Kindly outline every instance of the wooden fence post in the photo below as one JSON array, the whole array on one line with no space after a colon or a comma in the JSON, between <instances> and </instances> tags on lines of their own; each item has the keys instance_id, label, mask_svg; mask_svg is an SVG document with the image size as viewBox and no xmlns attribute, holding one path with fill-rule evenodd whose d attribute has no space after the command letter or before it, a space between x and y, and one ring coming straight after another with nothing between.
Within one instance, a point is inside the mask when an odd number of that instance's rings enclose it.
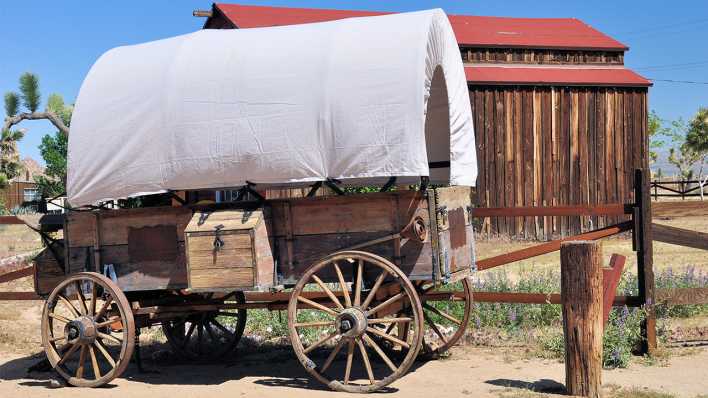
<instances>
[{"instance_id":1,"label":"wooden fence post","mask_svg":"<svg viewBox=\"0 0 708 398\"><path fill-rule=\"evenodd\" d=\"M601 249L599 242L585 241L570 241L561 243L561 297L565 343L565 352L566 388L569 395L597 398L601 396L603 292L602 283Z\"/></svg>"},{"instance_id":2,"label":"wooden fence post","mask_svg":"<svg viewBox=\"0 0 708 398\"><path fill-rule=\"evenodd\" d=\"M654 295L655 285L653 270L653 245L651 204L649 180L649 171L638 168L635 172L634 186L635 190L635 206L633 215L635 227L634 234L634 240L636 248L637 260L638 291L641 304L645 307L646 317L641 326L643 340L642 353L650 353L657 348L656 327L656 321L654 309L655 299Z\"/></svg>"}]
</instances>

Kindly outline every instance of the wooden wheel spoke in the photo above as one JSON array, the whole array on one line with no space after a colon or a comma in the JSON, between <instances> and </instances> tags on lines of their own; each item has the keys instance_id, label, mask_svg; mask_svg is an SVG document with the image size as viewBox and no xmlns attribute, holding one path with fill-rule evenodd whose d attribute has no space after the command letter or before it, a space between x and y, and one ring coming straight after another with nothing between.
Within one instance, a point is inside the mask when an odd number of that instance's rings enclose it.
<instances>
[{"instance_id":1,"label":"wooden wheel spoke","mask_svg":"<svg viewBox=\"0 0 708 398\"><path fill-rule=\"evenodd\" d=\"M61 357L61 358L57 364L57 366L61 365L69 359L72 355L80 346L77 344L72 344L72 345Z\"/></svg>"},{"instance_id":2,"label":"wooden wheel spoke","mask_svg":"<svg viewBox=\"0 0 708 398\"><path fill-rule=\"evenodd\" d=\"M113 335L102 333L103 332L98 332L97 334L100 339L107 340L114 342L118 344L122 344L123 340Z\"/></svg>"},{"instance_id":3,"label":"wooden wheel spoke","mask_svg":"<svg viewBox=\"0 0 708 398\"><path fill-rule=\"evenodd\" d=\"M92 281L92 290L90 303L89 310L89 315L93 316L96 312L97 298L97 286L95 281Z\"/></svg>"},{"instance_id":4,"label":"wooden wheel spoke","mask_svg":"<svg viewBox=\"0 0 708 398\"><path fill-rule=\"evenodd\" d=\"M370 361L364 345L361 339L357 339L357 344L361 353L362 357L368 377L371 384L375 384L375 379L373 373Z\"/></svg>"},{"instance_id":5,"label":"wooden wheel spoke","mask_svg":"<svg viewBox=\"0 0 708 398\"><path fill-rule=\"evenodd\" d=\"M348 345L347 357L346 362L344 379L344 383L345 385L349 383L353 358L354 350L354 342L353 340L349 340Z\"/></svg>"},{"instance_id":6,"label":"wooden wheel spoke","mask_svg":"<svg viewBox=\"0 0 708 398\"><path fill-rule=\"evenodd\" d=\"M197 352L200 353L202 352L203 338L203 324L199 323L197 327Z\"/></svg>"},{"instance_id":7,"label":"wooden wheel spoke","mask_svg":"<svg viewBox=\"0 0 708 398\"><path fill-rule=\"evenodd\" d=\"M112 296L108 296L105 300L102 306L99 310L94 316L94 320L96 320L102 317L106 312L110 306L113 301L113 300Z\"/></svg>"},{"instance_id":8,"label":"wooden wheel spoke","mask_svg":"<svg viewBox=\"0 0 708 398\"><path fill-rule=\"evenodd\" d=\"M337 275L344 298L346 307L351 307L352 305L351 298L349 294L349 290L347 286L344 278L340 268L337 262L336 261L332 263L334 267Z\"/></svg>"},{"instance_id":9,"label":"wooden wheel spoke","mask_svg":"<svg viewBox=\"0 0 708 398\"><path fill-rule=\"evenodd\" d=\"M319 327L330 326L334 326L334 321L314 321L312 322L294 323L294 326L298 328Z\"/></svg>"},{"instance_id":10,"label":"wooden wheel spoke","mask_svg":"<svg viewBox=\"0 0 708 398\"><path fill-rule=\"evenodd\" d=\"M344 344L346 340L345 339L341 339L334 348L327 358L325 362L320 370L320 373L324 373L327 370L334 360L336 356L344 345Z\"/></svg>"},{"instance_id":11,"label":"wooden wheel spoke","mask_svg":"<svg viewBox=\"0 0 708 398\"><path fill-rule=\"evenodd\" d=\"M67 337L64 335L56 337L54 337L49 339L50 342L54 343L58 341L65 340Z\"/></svg>"},{"instance_id":12,"label":"wooden wheel spoke","mask_svg":"<svg viewBox=\"0 0 708 398\"><path fill-rule=\"evenodd\" d=\"M112 367L116 367L116 363L106 348L99 340L94 340L94 344L106 359L111 365Z\"/></svg>"},{"instance_id":13,"label":"wooden wheel spoke","mask_svg":"<svg viewBox=\"0 0 708 398\"><path fill-rule=\"evenodd\" d=\"M372 347L386 364L390 368L392 372L396 372L397 368L390 359L380 347L376 344L374 340L370 338L366 333L362 336L364 341Z\"/></svg>"},{"instance_id":14,"label":"wooden wheel spoke","mask_svg":"<svg viewBox=\"0 0 708 398\"><path fill-rule=\"evenodd\" d=\"M409 317L399 317L397 318L372 318L367 320L368 324L387 324L400 323L411 322L413 319Z\"/></svg>"},{"instance_id":15,"label":"wooden wheel spoke","mask_svg":"<svg viewBox=\"0 0 708 398\"><path fill-rule=\"evenodd\" d=\"M96 323L96 325L94 325L98 328L101 328L109 326L117 322L120 322L121 318L118 316L114 316L116 317L112 317L102 322Z\"/></svg>"},{"instance_id":16,"label":"wooden wheel spoke","mask_svg":"<svg viewBox=\"0 0 708 398\"><path fill-rule=\"evenodd\" d=\"M356 278L356 287L354 301L354 306L360 306L361 302L361 294L363 286L362 287L363 281L363 271L364 263L362 259L359 259L357 267Z\"/></svg>"},{"instance_id":17,"label":"wooden wheel spoke","mask_svg":"<svg viewBox=\"0 0 708 398\"><path fill-rule=\"evenodd\" d=\"M212 342L217 343L218 345L219 341L214 334L210 325L210 321L211 320L207 319L203 326L208 335Z\"/></svg>"},{"instance_id":18,"label":"wooden wheel spoke","mask_svg":"<svg viewBox=\"0 0 708 398\"><path fill-rule=\"evenodd\" d=\"M377 291L380 287L388 273L385 269L377 278L373 286L370 291L369 291L365 300L361 307L365 309L369 306L375 297Z\"/></svg>"},{"instance_id":19,"label":"wooden wheel spoke","mask_svg":"<svg viewBox=\"0 0 708 398\"><path fill-rule=\"evenodd\" d=\"M190 325L189 329L182 342L182 346L184 349L188 343L196 327L196 323L194 322L193 321Z\"/></svg>"},{"instance_id":20,"label":"wooden wheel spoke","mask_svg":"<svg viewBox=\"0 0 708 398\"><path fill-rule=\"evenodd\" d=\"M437 308L427 303L423 303L423 307L448 320L458 325L462 325L462 321L448 314L443 312Z\"/></svg>"},{"instance_id":21,"label":"wooden wheel spoke","mask_svg":"<svg viewBox=\"0 0 708 398\"><path fill-rule=\"evenodd\" d=\"M344 309L344 307L336 296L317 275L313 274L312 277L315 281L325 293L339 309Z\"/></svg>"},{"instance_id":22,"label":"wooden wheel spoke","mask_svg":"<svg viewBox=\"0 0 708 398\"><path fill-rule=\"evenodd\" d=\"M323 337L311 345L303 351L306 354L310 352L338 335L338 331L335 330L335 331Z\"/></svg>"},{"instance_id":23,"label":"wooden wheel spoke","mask_svg":"<svg viewBox=\"0 0 708 398\"><path fill-rule=\"evenodd\" d=\"M58 300L62 302L72 314L74 317L78 318L80 315L79 311L71 302L68 298L61 294L57 295Z\"/></svg>"},{"instance_id":24,"label":"wooden wheel spoke","mask_svg":"<svg viewBox=\"0 0 708 398\"><path fill-rule=\"evenodd\" d=\"M225 327L215 319L209 319L209 321L208 321L221 330L228 339L231 340L234 338L233 333Z\"/></svg>"},{"instance_id":25,"label":"wooden wheel spoke","mask_svg":"<svg viewBox=\"0 0 708 398\"><path fill-rule=\"evenodd\" d=\"M82 315L87 315L88 313L88 309L86 305L85 297L82 290L82 285L80 280L76 281L77 295L77 300L79 301L80 305L80 310Z\"/></svg>"},{"instance_id":26,"label":"wooden wheel spoke","mask_svg":"<svg viewBox=\"0 0 708 398\"><path fill-rule=\"evenodd\" d=\"M84 366L85 361L86 357L87 346L82 345L81 348L79 362L76 372L76 377L80 379L81 378L83 378Z\"/></svg>"},{"instance_id":27,"label":"wooden wheel spoke","mask_svg":"<svg viewBox=\"0 0 708 398\"><path fill-rule=\"evenodd\" d=\"M48 316L53 319L65 323L69 323L72 321L60 315L53 313L49 313Z\"/></svg>"},{"instance_id":28,"label":"wooden wheel spoke","mask_svg":"<svg viewBox=\"0 0 708 398\"><path fill-rule=\"evenodd\" d=\"M101 377L101 373L100 369L93 346L88 346L91 359L92 367L94 372L94 376L97 380Z\"/></svg>"},{"instance_id":29,"label":"wooden wheel spoke","mask_svg":"<svg viewBox=\"0 0 708 398\"><path fill-rule=\"evenodd\" d=\"M315 309L321 310L322 311L333 316L336 316L337 314L335 311L323 305L306 298L298 295L297 300Z\"/></svg>"},{"instance_id":30,"label":"wooden wheel spoke","mask_svg":"<svg viewBox=\"0 0 708 398\"><path fill-rule=\"evenodd\" d=\"M385 339L391 342L406 348L410 348L410 345L406 342L402 340L392 336L389 334L379 330L371 327L367 327L366 331L373 334Z\"/></svg>"},{"instance_id":31,"label":"wooden wheel spoke","mask_svg":"<svg viewBox=\"0 0 708 398\"><path fill-rule=\"evenodd\" d=\"M405 296L407 294L404 292L400 292L386 300L367 312L369 314L375 314L385 308L399 300Z\"/></svg>"},{"instance_id":32,"label":"wooden wheel spoke","mask_svg":"<svg viewBox=\"0 0 708 398\"><path fill-rule=\"evenodd\" d=\"M443 343L447 344L447 339L444 335L439 329L428 315L425 312L423 313L426 323L428 323L435 333L443 342Z\"/></svg>"}]
</instances>

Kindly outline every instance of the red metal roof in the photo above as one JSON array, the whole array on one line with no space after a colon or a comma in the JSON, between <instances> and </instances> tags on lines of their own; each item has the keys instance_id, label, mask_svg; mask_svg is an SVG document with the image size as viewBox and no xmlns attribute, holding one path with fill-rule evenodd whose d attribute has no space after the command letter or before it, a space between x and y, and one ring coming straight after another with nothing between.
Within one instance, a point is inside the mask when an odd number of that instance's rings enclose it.
<instances>
[{"instance_id":1,"label":"red metal roof","mask_svg":"<svg viewBox=\"0 0 708 398\"><path fill-rule=\"evenodd\" d=\"M622 67L606 68L588 67L584 68L574 67L517 67L495 66L466 66L465 70L468 83L475 85L513 85L517 84L528 85L552 85L607 86L624 86L647 87L653 85L650 81L630 70Z\"/></svg>"},{"instance_id":2,"label":"red metal roof","mask_svg":"<svg viewBox=\"0 0 708 398\"><path fill-rule=\"evenodd\" d=\"M628 47L577 19L571 18L519 18L453 15L448 15L460 45L483 47L519 47L626 51ZM345 18L388 14L384 12L320 9L252 6L233 4L214 4L234 25L240 28L248 28L287 25L327 21Z\"/></svg>"}]
</instances>

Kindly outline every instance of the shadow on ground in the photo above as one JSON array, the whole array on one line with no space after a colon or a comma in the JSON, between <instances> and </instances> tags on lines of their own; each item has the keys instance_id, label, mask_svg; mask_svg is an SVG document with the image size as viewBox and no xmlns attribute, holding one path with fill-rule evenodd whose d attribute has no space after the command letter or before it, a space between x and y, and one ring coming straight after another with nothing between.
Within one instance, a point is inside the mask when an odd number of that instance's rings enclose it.
<instances>
[{"instance_id":1,"label":"shadow on ground","mask_svg":"<svg viewBox=\"0 0 708 398\"><path fill-rule=\"evenodd\" d=\"M505 387L523 389L529 390L535 392L551 394L565 394L566 390L564 385L554 380L548 379L542 379L535 381L526 381L511 379L493 379L485 381L485 383L501 387Z\"/></svg>"},{"instance_id":2,"label":"shadow on ground","mask_svg":"<svg viewBox=\"0 0 708 398\"><path fill-rule=\"evenodd\" d=\"M170 352L168 344L154 343L142 346L141 353L144 371L140 371L133 360L121 378L136 382L154 385L217 385L229 381L252 377L257 378L254 383L266 386L300 388L310 390L330 390L309 375L294 355L291 347L287 344L273 344L267 343L242 347L229 358L210 362L196 362L183 359ZM38 353L0 364L0 380L16 380L23 386L51 388L54 380L61 380L51 369L42 368L44 353ZM354 365L352 372L352 379L367 379L363 366ZM344 373L344 360L337 360L331 367L330 372ZM371 355L374 374L387 368L383 362L374 360ZM319 352L315 351L309 356L320 363L327 356L328 351ZM425 363L416 361L408 373L414 372ZM393 393L399 389L388 387L378 391L382 393ZM107 384L104 388L116 387L116 384ZM39 367L39 370L28 370L33 367Z\"/></svg>"}]
</instances>

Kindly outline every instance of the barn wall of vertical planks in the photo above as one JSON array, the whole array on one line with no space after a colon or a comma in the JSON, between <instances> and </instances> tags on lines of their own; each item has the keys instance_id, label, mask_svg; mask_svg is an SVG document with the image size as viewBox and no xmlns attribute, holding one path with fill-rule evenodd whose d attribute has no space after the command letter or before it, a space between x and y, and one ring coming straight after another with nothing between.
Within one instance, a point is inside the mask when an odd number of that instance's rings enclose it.
<instances>
[{"instance_id":1,"label":"barn wall of vertical planks","mask_svg":"<svg viewBox=\"0 0 708 398\"><path fill-rule=\"evenodd\" d=\"M626 45L575 18L516 18L489 16L447 15L457 38L468 82L476 133L476 149L478 157L477 205L485 207L552 206L633 202L633 175L635 168L647 169L647 92L652 83L624 66ZM252 6L220 3L214 5L204 25L204 29L238 29L297 24L385 14L384 12ZM492 234L542 240L573 235L621 221L625 216L536 216L523 218L495 217L484 219L483 230Z\"/></svg>"},{"instance_id":2,"label":"barn wall of vertical planks","mask_svg":"<svg viewBox=\"0 0 708 398\"><path fill-rule=\"evenodd\" d=\"M477 156L480 167L477 188L477 204L482 207L505 207L619 203L630 203L634 201L634 170L647 166L647 89L634 87L604 87L497 85L471 85L470 96L476 129ZM572 235L615 223L621 219L614 216L537 217L520 218L493 218L484 224L485 230L494 234L543 239Z\"/></svg>"}]
</instances>

